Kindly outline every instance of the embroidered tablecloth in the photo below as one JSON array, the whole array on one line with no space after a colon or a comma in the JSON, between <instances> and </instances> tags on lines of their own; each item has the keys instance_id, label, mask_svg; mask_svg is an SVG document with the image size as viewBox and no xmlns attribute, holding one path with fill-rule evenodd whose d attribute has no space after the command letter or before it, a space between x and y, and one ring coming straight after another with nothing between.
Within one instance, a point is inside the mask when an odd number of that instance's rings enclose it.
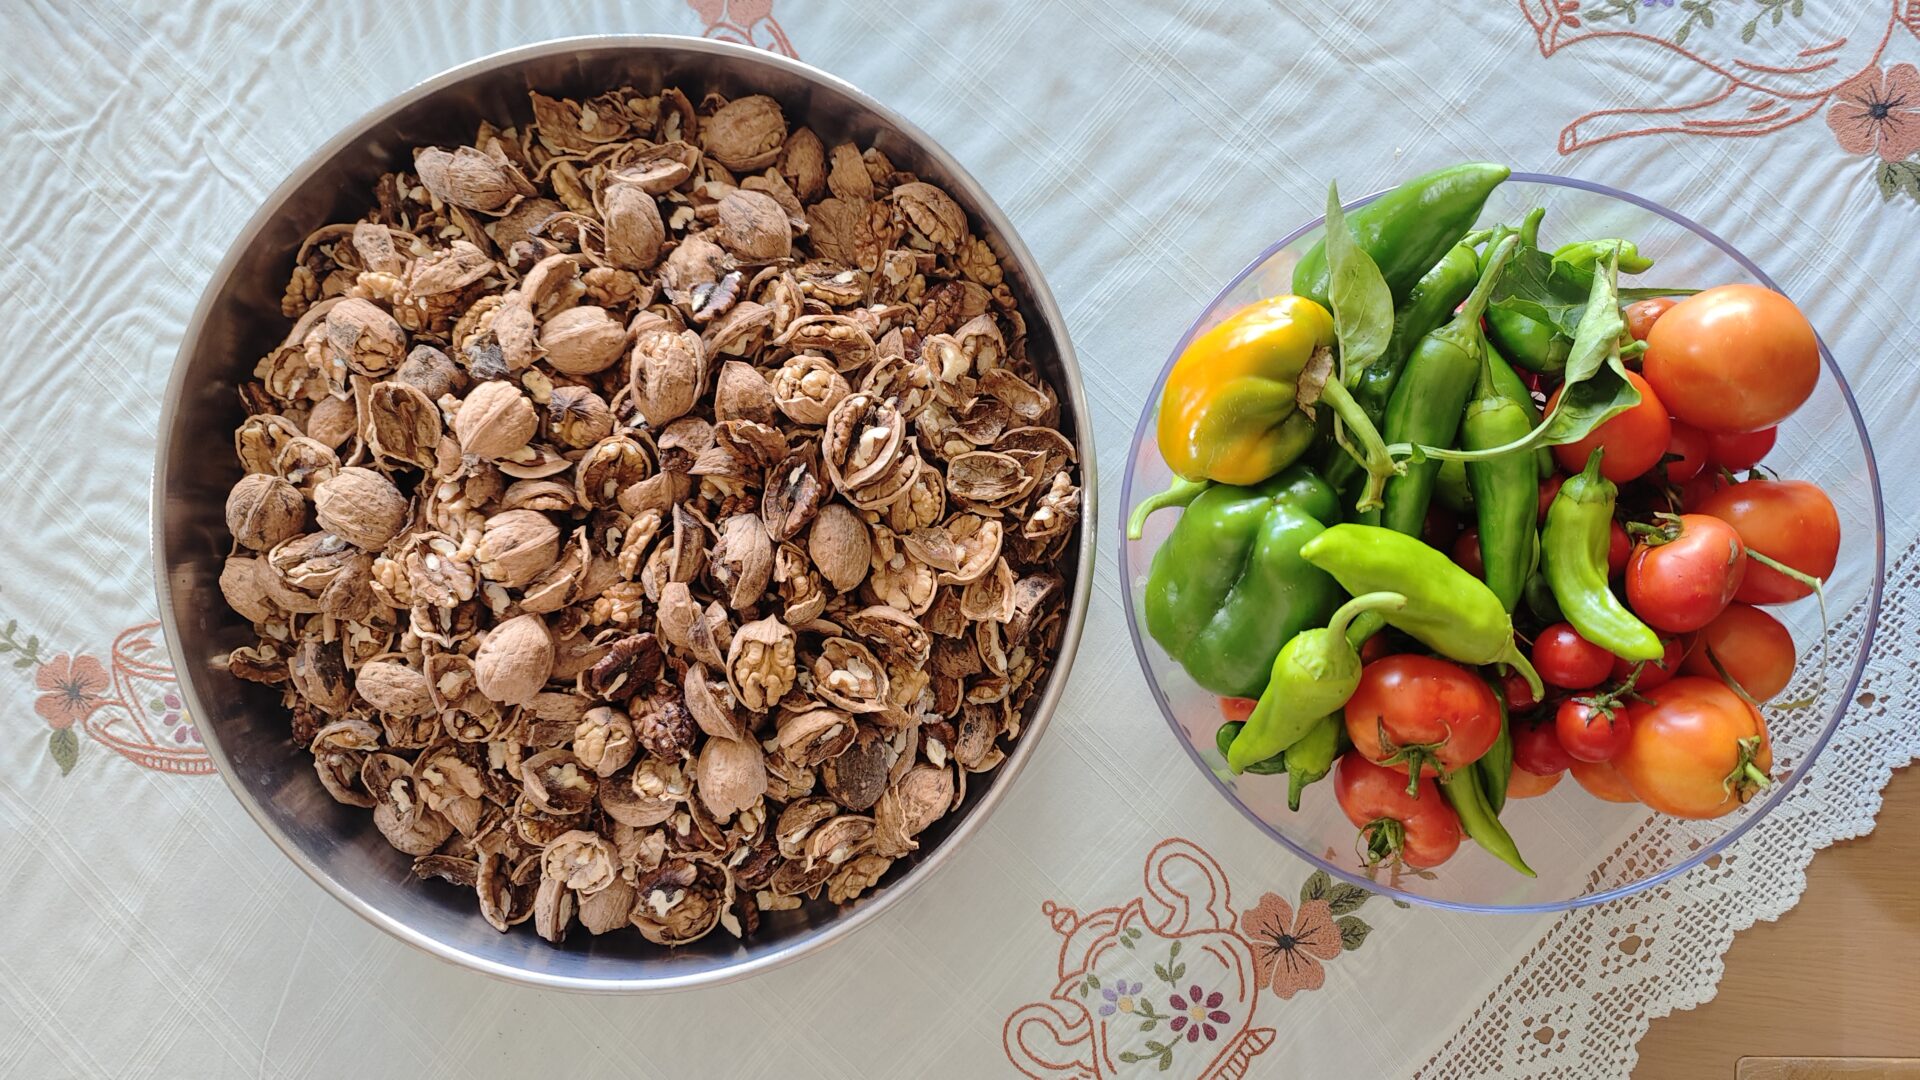
<instances>
[{"instance_id":1,"label":"embroidered tablecloth","mask_svg":"<svg viewBox=\"0 0 1920 1080\"><path fill-rule=\"evenodd\" d=\"M1912 580L1920 469L1904 424L1915 405L1914 241L1920 228L1920 0L1485 0L1451 3L1265 4L1242 0L939 4L749 0L425 4L15 0L0 11L0 143L8 177L0 292L10 303L0 407L8 539L0 569L0 812L0 1076L423 1076L1601 1076L1625 1073L1650 1018L1710 997L1733 932L1791 907L1817 848L1870 829L1888 771L1920 755L1920 730L1890 709L1920 689ZM1110 527L1129 432L1152 374L1192 315L1261 246L1316 211L1329 176L1355 194L1469 156L1587 177L1640 191L1731 237L1808 306L1860 394L1888 482L1889 599L1865 686L1838 737L1788 804L1715 864L1620 905L1555 917L1497 920L1402 908L1318 876L1248 827L1173 748L1126 644L1110 544L1102 543L1093 611L1065 705L1004 808L937 881L828 953L742 984L644 1001L547 994L489 981L413 952L363 923L300 875L249 821L211 771L154 627L145 496L159 396L191 308L222 251L267 191L329 133L420 78L486 52L569 33L700 33L800 55L889 101L964 160L1022 231L1059 296L1086 369Z\"/></svg>"}]
</instances>

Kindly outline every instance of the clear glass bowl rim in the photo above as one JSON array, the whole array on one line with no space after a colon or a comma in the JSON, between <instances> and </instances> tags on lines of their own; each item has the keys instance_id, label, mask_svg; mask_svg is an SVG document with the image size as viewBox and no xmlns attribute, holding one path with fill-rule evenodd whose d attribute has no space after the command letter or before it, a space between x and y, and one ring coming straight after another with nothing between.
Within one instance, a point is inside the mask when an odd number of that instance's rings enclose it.
<instances>
[{"instance_id":1,"label":"clear glass bowl rim","mask_svg":"<svg viewBox=\"0 0 1920 1080\"><path fill-rule=\"evenodd\" d=\"M1624 885L1563 900L1511 905L1487 904L1438 899L1377 882L1323 858L1283 834L1244 805L1220 779L1194 747L1153 676L1144 636L1132 600L1133 569L1124 524L1134 505L1133 488L1140 447L1146 443L1156 395L1173 364L1200 327L1200 321L1273 256L1326 222L1323 214L1308 221L1259 253L1214 296L1175 345L1155 380L1137 421L1124 474L1117 523L1121 535L1116 559L1129 634L1137 660L1157 706L1176 741L1210 784L1254 826L1301 858L1341 880L1411 903L1447 910L1501 914L1538 914L1568 911L1620 899L1659 884L1693 868L1738 841L1791 793L1827 746L1858 690L1877 629L1885 578L1885 521L1880 478L1867 427L1848 381L1823 340L1816 336L1822 361L1837 386L1863 450L1871 494L1874 563L1861 643L1847 676L1846 689L1800 763L1767 799L1760 810L1676 864ZM1654 201L1604 184L1568 176L1515 171L1507 181L1568 188L1617 199L1668 219L1716 247L1768 288L1786 294L1768 274L1729 243L1700 224ZM1386 194L1386 188L1342 204L1349 212Z\"/></svg>"}]
</instances>

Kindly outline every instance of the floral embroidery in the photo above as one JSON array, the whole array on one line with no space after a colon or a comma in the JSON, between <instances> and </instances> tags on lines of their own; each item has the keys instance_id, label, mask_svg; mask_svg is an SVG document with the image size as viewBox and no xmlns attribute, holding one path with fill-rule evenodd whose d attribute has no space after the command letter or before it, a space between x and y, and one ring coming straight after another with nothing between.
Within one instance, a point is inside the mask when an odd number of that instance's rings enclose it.
<instances>
[{"instance_id":1,"label":"floral embroidery","mask_svg":"<svg viewBox=\"0 0 1920 1080\"><path fill-rule=\"evenodd\" d=\"M35 702L35 711L55 730L68 729L97 709L110 684L106 671L97 659L84 654L74 657L63 653L40 665L35 674L35 687L42 692Z\"/></svg>"},{"instance_id":2,"label":"floral embroidery","mask_svg":"<svg viewBox=\"0 0 1920 1080\"><path fill-rule=\"evenodd\" d=\"M141 767L177 774L200 775L213 773L214 767L177 685L176 677L157 639L158 623L148 623L123 630L111 644L105 661L87 652L63 652L47 657L37 635L21 635L16 619L0 628L0 655L11 655L16 670L34 669L35 713L47 724L46 751L63 776L72 772L79 761L81 734Z\"/></svg>"},{"instance_id":3,"label":"floral embroidery","mask_svg":"<svg viewBox=\"0 0 1920 1080\"><path fill-rule=\"evenodd\" d=\"M1219 1031L1216 1025L1231 1022L1231 1014L1220 1007L1224 1002L1224 995L1217 990L1202 996L1201 988L1196 985L1190 987L1185 995L1177 993L1171 996L1169 1004L1175 1014L1169 1023L1170 1030L1176 1033L1184 1032L1187 1042L1197 1042L1203 1035L1209 1042L1217 1040Z\"/></svg>"},{"instance_id":4,"label":"floral embroidery","mask_svg":"<svg viewBox=\"0 0 1920 1080\"><path fill-rule=\"evenodd\" d=\"M705 37L755 46L788 56L798 57L782 26L772 15L773 0L687 0L688 4L703 21Z\"/></svg>"},{"instance_id":5,"label":"floral embroidery","mask_svg":"<svg viewBox=\"0 0 1920 1080\"><path fill-rule=\"evenodd\" d=\"M1243 930L1253 942L1259 980L1282 999L1290 999L1297 991L1321 989L1326 978L1321 961L1334 959L1342 952L1340 936L1326 901L1314 901L1300 905L1297 917L1288 902L1274 893L1266 893L1257 906L1242 917Z\"/></svg>"},{"instance_id":6,"label":"floral embroidery","mask_svg":"<svg viewBox=\"0 0 1920 1080\"><path fill-rule=\"evenodd\" d=\"M1115 985L1104 988L1101 992L1105 1002L1098 1011L1101 1016L1111 1016L1117 1013L1131 1014L1135 1012L1135 995L1141 993L1142 983L1137 981L1130 984L1122 980Z\"/></svg>"},{"instance_id":7,"label":"floral embroidery","mask_svg":"<svg viewBox=\"0 0 1920 1080\"><path fill-rule=\"evenodd\" d=\"M1910 64L1901 63L1884 72L1872 67L1846 81L1834 92L1838 102L1828 111L1827 120L1841 148L1852 154L1878 154L1884 161L1900 161L1920 151L1920 71Z\"/></svg>"}]
</instances>

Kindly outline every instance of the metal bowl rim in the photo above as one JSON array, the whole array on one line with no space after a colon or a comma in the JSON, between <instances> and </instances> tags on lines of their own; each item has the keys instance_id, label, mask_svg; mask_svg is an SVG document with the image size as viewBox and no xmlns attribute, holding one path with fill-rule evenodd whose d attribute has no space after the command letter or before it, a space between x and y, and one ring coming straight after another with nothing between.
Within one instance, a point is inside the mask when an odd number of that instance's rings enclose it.
<instances>
[{"instance_id":1,"label":"metal bowl rim","mask_svg":"<svg viewBox=\"0 0 1920 1080\"><path fill-rule=\"evenodd\" d=\"M253 240L318 169L404 108L467 79L559 53L580 50L681 51L740 59L778 69L838 92L914 144L971 199L981 218L1023 271L1028 298L1052 332L1066 404L1074 420L1082 502L1076 576L1058 652L1038 705L975 807L895 883L791 943L770 943L765 952L726 966L686 974L598 979L529 970L447 945L362 900L352 886L323 871L265 814L253 791L236 774L210 725L200 735L228 788L281 852L334 898L386 933L431 955L500 980L539 988L598 993L653 993L724 984L779 967L818 951L867 925L934 874L990 817L1030 758L1058 707L1084 628L1092 589L1098 528L1096 463L1091 422L1076 355L1062 314L1032 254L984 187L927 132L847 81L798 60L745 45L687 36L604 34L558 38L496 52L449 68L416 84L351 121L302 161L249 218L212 274L185 331L164 392L150 493L150 545L160 622L191 715L207 716L197 690L203 674L178 663L180 631L175 618L168 568L164 508L173 426L185 392L187 372L219 293Z\"/></svg>"}]
</instances>

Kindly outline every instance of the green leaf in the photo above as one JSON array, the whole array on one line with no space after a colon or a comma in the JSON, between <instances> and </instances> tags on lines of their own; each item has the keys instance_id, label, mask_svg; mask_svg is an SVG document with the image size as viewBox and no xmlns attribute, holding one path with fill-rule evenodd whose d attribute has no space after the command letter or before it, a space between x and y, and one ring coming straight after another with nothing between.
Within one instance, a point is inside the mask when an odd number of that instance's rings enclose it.
<instances>
[{"instance_id":1,"label":"green leaf","mask_svg":"<svg viewBox=\"0 0 1920 1080\"><path fill-rule=\"evenodd\" d=\"M1640 300L1666 297L1693 296L1702 290L1695 288L1635 287L1615 290L1617 303L1624 304Z\"/></svg>"},{"instance_id":2,"label":"green leaf","mask_svg":"<svg viewBox=\"0 0 1920 1080\"><path fill-rule=\"evenodd\" d=\"M1080 986L1080 996L1084 998L1088 997L1090 992L1090 987L1084 983Z\"/></svg>"},{"instance_id":3,"label":"green leaf","mask_svg":"<svg viewBox=\"0 0 1920 1080\"><path fill-rule=\"evenodd\" d=\"M12 651L14 647L11 643L5 642L0 642L0 654Z\"/></svg>"},{"instance_id":4,"label":"green leaf","mask_svg":"<svg viewBox=\"0 0 1920 1080\"><path fill-rule=\"evenodd\" d=\"M1091 987L1095 989L1101 988L1101 983L1097 975L1090 973L1087 977L1087 984Z\"/></svg>"},{"instance_id":5,"label":"green leaf","mask_svg":"<svg viewBox=\"0 0 1920 1080\"><path fill-rule=\"evenodd\" d=\"M1348 915L1362 906L1372 894L1368 890L1346 882L1337 882L1332 885L1327 897L1332 915L1338 916Z\"/></svg>"},{"instance_id":6,"label":"green leaf","mask_svg":"<svg viewBox=\"0 0 1920 1080\"><path fill-rule=\"evenodd\" d=\"M1875 176L1877 184L1884 200L1890 201L1899 189L1892 162L1882 161L1876 169Z\"/></svg>"},{"instance_id":7,"label":"green leaf","mask_svg":"<svg viewBox=\"0 0 1920 1080\"><path fill-rule=\"evenodd\" d=\"M1364 942L1372 929L1370 925L1357 916L1348 915L1335 920L1335 924L1340 933L1343 951L1351 951L1358 949Z\"/></svg>"},{"instance_id":8,"label":"green leaf","mask_svg":"<svg viewBox=\"0 0 1920 1080\"><path fill-rule=\"evenodd\" d=\"M1165 966L1156 962L1153 966L1153 970L1156 976L1162 980L1171 983L1174 981L1174 976L1172 976Z\"/></svg>"},{"instance_id":9,"label":"green leaf","mask_svg":"<svg viewBox=\"0 0 1920 1080\"><path fill-rule=\"evenodd\" d=\"M1169 956L1170 960L1178 957L1181 947L1180 941L1175 941L1170 945Z\"/></svg>"},{"instance_id":10,"label":"green leaf","mask_svg":"<svg viewBox=\"0 0 1920 1080\"><path fill-rule=\"evenodd\" d=\"M1172 977L1172 981L1176 982L1185 977L1187 966L1183 963L1174 966L1171 972Z\"/></svg>"},{"instance_id":11,"label":"green leaf","mask_svg":"<svg viewBox=\"0 0 1920 1080\"><path fill-rule=\"evenodd\" d=\"M22 670L32 666L34 662L32 656L23 656L13 661L13 668Z\"/></svg>"},{"instance_id":12,"label":"green leaf","mask_svg":"<svg viewBox=\"0 0 1920 1080\"><path fill-rule=\"evenodd\" d=\"M11 638L17 633L17 619L9 619L6 625L4 632L5 636Z\"/></svg>"},{"instance_id":13,"label":"green leaf","mask_svg":"<svg viewBox=\"0 0 1920 1080\"><path fill-rule=\"evenodd\" d=\"M71 727L50 731L48 739L48 751L64 776L70 774L77 761L79 746L77 735Z\"/></svg>"},{"instance_id":14,"label":"green leaf","mask_svg":"<svg viewBox=\"0 0 1920 1080\"><path fill-rule=\"evenodd\" d=\"M1302 886L1299 897L1302 904L1312 900L1326 898L1331 887L1332 880L1329 874L1324 870L1315 870L1306 880Z\"/></svg>"},{"instance_id":15,"label":"green leaf","mask_svg":"<svg viewBox=\"0 0 1920 1080\"><path fill-rule=\"evenodd\" d=\"M1346 221L1338 196L1337 184L1330 184L1327 201L1326 248L1329 271L1329 296L1340 350L1341 378L1349 382L1384 352L1392 335L1394 312L1391 292L1375 262L1360 245Z\"/></svg>"}]
</instances>

